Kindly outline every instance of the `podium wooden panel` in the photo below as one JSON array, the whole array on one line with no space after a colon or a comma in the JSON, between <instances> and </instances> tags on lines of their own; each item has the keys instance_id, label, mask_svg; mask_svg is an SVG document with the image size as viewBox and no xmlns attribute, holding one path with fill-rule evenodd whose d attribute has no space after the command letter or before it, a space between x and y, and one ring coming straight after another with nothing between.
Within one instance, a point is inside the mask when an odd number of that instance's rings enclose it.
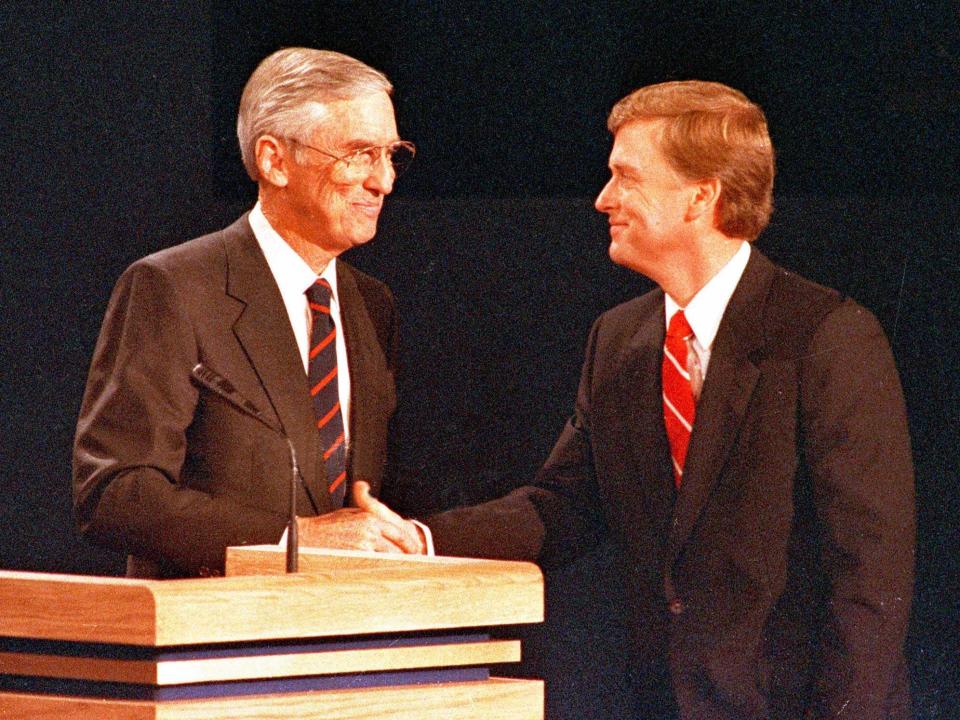
<instances>
[{"instance_id":1,"label":"podium wooden panel","mask_svg":"<svg viewBox=\"0 0 960 720\"><path fill-rule=\"evenodd\" d=\"M0 695L0 717L39 720L220 720L248 719L265 720L375 720L523 720L527 718L542 718L542 684L531 681L492 678L489 682L425 686L387 687L361 691L350 690L312 693L297 693L185 702L175 701L157 702L109 701L11 693Z\"/></svg>"},{"instance_id":2,"label":"podium wooden panel","mask_svg":"<svg viewBox=\"0 0 960 720\"><path fill-rule=\"evenodd\" d=\"M540 570L528 563L452 558L428 558L303 549L298 575L283 575L283 550L266 547L228 549L227 577L161 581L0 571L0 717L77 719L340 718L542 719L543 682L490 677L488 665L520 660L519 641L490 639L482 628L543 620L543 585Z\"/></svg>"}]
</instances>

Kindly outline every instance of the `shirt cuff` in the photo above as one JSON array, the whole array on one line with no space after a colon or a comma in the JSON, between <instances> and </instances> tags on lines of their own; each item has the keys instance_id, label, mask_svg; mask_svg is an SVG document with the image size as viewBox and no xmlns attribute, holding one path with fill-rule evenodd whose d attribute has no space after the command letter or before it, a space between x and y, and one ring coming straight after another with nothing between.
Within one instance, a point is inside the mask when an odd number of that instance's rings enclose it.
<instances>
[{"instance_id":1,"label":"shirt cuff","mask_svg":"<svg viewBox=\"0 0 960 720\"><path fill-rule=\"evenodd\" d=\"M424 534L426 549L425 555L429 556L435 556L435 552L431 530L426 525L415 519L410 519L410 522L414 523Z\"/></svg>"}]
</instances>

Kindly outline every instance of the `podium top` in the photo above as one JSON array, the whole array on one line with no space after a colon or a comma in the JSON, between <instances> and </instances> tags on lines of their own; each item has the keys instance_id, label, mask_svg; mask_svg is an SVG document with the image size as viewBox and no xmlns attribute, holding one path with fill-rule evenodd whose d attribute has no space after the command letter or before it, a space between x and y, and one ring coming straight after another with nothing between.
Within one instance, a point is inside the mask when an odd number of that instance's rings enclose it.
<instances>
[{"instance_id":1,"label":"podium top","mask_svg":"<svg viewBox=\"0 0 960 720\"><path fill-rule=\"evenodd\" d=\"M146 646L166 646L308 637L326 637L541 622L543 618L543 579L539 568L529 563L457 558L428 558L311 550L304 572L291 575L241 575L219 578L171 580L149 580L7 571L0 571L0 636Z\"/></svg>"}]
</instances>

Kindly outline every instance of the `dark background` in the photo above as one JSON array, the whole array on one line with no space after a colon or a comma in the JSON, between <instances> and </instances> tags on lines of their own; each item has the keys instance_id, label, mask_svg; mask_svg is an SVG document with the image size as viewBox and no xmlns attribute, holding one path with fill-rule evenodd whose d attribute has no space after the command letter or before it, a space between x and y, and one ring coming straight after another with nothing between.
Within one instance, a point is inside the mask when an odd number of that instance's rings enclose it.
<instances>
[{"instance_id":1,"label":"dark background","mask_svg":"<svg viewBox=\"0 0 960 720\"><path fill-rule=\"evenodd\" d=\"M917 586L909 645L917 718L954 718L960 713L960 580L958 457L957 323L960 90L959 10L955 2L870 3L642 2L540 3L491 1L482 3L340 2L3 3L0 7L0 118L3 248L0 252L0 448L0 567L63 572L118 574L122 559L82 544L73 530L70 509L70 444L89 359L112 283L128 263L149 252L223 226L251 204L255 189L243 175L232 132L244 80L263 56L283 45L302 44L345 51L385 71L394 83L401 134L418 143L418 159L387 205L376 242L349 258L393 287L402 311L405 370L400 428L419 478L400 489L408 501L421 507L444 507L493 497L528 479L547 453L572 405L584 340L592 319L603 310L650 287L646 280L609 264L605 222L590 206L606 175L606 113L616 100L639 85L668 79L707 78L737 86L765 108L778 157L777 210L758 246L774 260L853 296L877 314L891 339L907 396L917 471L919 537ZM548 622L523 631L526 659L517 672L546 677L550 718L603 718L616 700L622 630L616 619L615 572L601 550L548 577Z\"/></svg>"}]
</instances>

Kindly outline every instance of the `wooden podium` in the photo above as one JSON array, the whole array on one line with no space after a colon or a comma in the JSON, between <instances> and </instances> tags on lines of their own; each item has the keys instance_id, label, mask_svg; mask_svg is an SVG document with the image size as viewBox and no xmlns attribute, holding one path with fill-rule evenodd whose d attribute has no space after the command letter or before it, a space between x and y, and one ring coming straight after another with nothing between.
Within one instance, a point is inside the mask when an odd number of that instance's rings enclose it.
<instances>
[{"instance_id":1,"label":"wooden podium","mask_svg":"<svg viewBox=\"0 0 960 720\"><path fill-rule=\"evenodd\" d=\"M543 681L491 677L488 665L520 660L520 641L491 639L482 628L543 621L543 581L538 567L527 563L439 557L435 558L302 549L299 574L283 575L284 551L273 547L229 548L226 577L160 581L0 571L0 717L69 720L227 720L253 718L428 720L543 719Z\"/></svg>"}]
</instances>

